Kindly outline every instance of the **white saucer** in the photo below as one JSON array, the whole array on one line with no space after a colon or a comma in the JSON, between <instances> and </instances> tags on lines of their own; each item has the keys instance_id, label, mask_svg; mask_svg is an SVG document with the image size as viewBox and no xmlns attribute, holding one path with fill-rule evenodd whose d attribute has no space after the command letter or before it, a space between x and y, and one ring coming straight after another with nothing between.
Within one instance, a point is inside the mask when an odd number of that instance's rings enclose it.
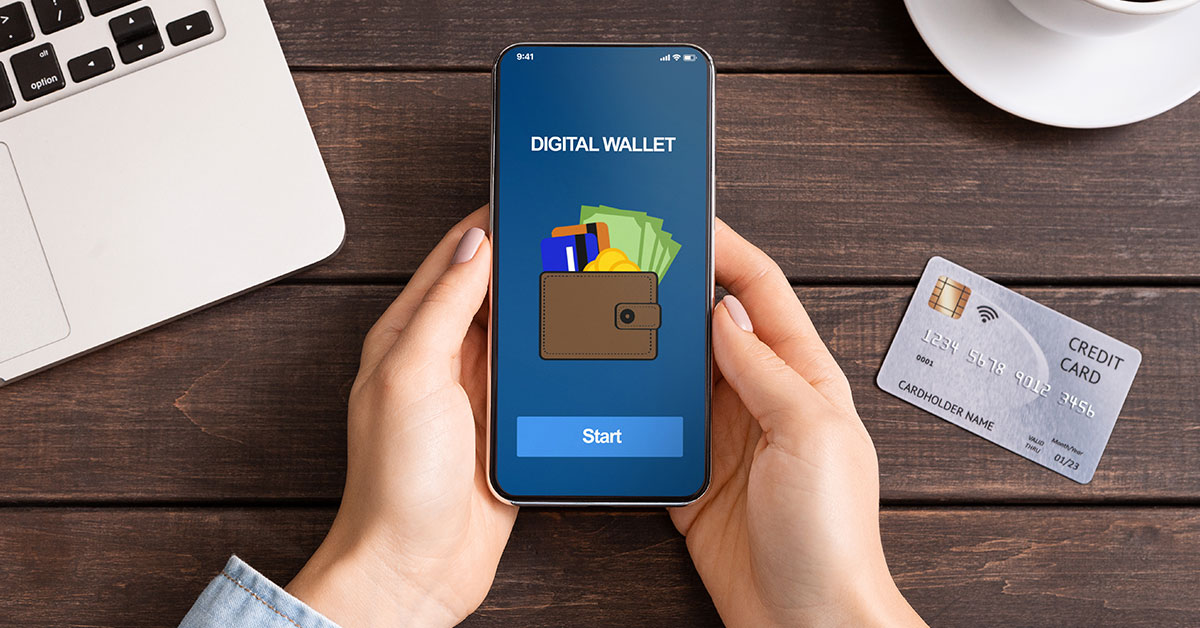
<instances>
[{"instance_id":1,"label":"white saucer","mask_svg":"<svg viewBox=\"0 0 1200 628\"><path fill-rule=\"evenodd\" d=\"M1163 22L1134 33L1108 37L1077 37L1054 32L1028 19L1006 0L906 0L908 11L925 42L945 67L969 89L1001 109L1037 122L1064 127L1093 128L1117 126L1143 120L1174 108L1200 91L1200 5L1194 6Z\"/></svg>"}]
</instances>

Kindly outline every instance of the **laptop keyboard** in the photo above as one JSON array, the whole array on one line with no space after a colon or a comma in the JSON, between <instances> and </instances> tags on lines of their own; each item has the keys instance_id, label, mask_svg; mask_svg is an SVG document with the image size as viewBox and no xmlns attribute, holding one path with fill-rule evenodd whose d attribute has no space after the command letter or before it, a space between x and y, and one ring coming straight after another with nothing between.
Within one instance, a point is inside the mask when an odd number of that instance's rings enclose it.
<instances>
[{"instance_id":1,"label":"laptop keyboard","mask_svg":"<svg viewBox=\"0 0 1200 628\"><path fill-rule=\"evenodd\" d=\"M0 0L0 121L13 117L198 48L225 36L214 0Z\"/></svg>"}]
</instances>

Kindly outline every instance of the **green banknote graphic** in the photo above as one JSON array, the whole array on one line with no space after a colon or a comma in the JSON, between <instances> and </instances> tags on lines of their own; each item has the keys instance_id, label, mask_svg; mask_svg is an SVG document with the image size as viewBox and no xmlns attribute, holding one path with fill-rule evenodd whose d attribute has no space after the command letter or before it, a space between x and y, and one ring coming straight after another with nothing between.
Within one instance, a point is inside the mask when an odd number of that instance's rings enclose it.
<instances>
[{"instance_id":1,"label":"green banknote graphic","mask_svg":"<svg viewBox=\"0 0 1200 628\"><path fill-rule=\"evenodd\" d=\"M681 244L673 240L672 234L663 230L663 220L640 211L627 210L604 205L593 206L585 205L581 206L580 223L602 222L608 225L610 246L619 249L640 269L657 273L661 282L681 248Z\"/></svg>"}]
</instances>

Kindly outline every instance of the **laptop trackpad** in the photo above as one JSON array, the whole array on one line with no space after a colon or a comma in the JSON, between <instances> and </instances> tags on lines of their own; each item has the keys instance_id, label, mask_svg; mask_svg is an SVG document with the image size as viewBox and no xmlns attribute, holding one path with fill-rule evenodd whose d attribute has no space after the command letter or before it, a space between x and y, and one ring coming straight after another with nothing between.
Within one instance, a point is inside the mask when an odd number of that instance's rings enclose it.
<instances>
[{"instance_id":1,"label":"laptop trackpad","mask_svg":"<svg viewBox=\"0 0 1200 628\"><path fill-rule=\"evenodd\" d=\"M63 339L69 335L70 328L7 145L0 143L0 363Z\"/></svg>"}]
</instances>

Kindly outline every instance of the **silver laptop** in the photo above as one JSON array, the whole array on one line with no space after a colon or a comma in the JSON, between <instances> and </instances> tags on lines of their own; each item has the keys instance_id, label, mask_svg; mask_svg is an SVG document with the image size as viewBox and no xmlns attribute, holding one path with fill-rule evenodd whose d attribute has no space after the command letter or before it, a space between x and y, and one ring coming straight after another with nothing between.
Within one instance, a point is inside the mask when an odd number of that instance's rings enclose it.
<instances>
[{"instance_id":1,"label":"silver laptop","mask_svg":"<svg viewBox=\"0 0 1200 628\"><path fill-rule=\"evenodd\" d=\"M0 345L0 385L322 261L339 250L345 233L342 214L262 0L0 0Z\"/></svg>"}]
</instances>

